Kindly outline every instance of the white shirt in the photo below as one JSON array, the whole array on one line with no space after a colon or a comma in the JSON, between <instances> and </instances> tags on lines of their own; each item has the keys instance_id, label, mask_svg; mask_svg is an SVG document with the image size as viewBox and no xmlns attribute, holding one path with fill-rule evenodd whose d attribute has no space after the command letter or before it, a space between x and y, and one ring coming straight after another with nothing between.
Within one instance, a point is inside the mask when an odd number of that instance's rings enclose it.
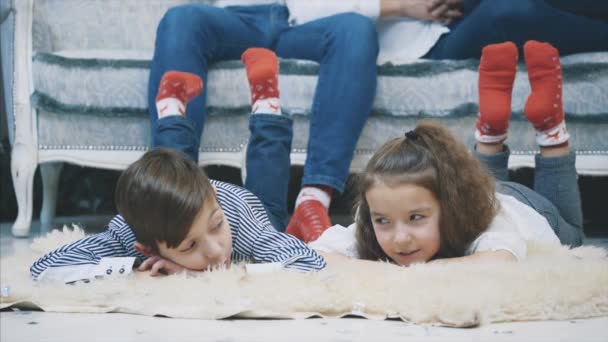
<instances>
[{"instance_id":1,"label":"white shirt","mask_svg":"<svg viewBox=\"0 0 608 342\"><path fill-rule=\"evenodd\" d=\"M506 250L510 252L519 260L525 259L527 255L527 241L535 241L551 245L560 245L559 239L549 224L546 218L529 206L519 201L512 196L500 194L496 194L501 206L499 211L486 231L479 236L469 247L466 252L467 255L482 251L487 251Z\"/></svg>"},{"instance_id":2,"label":"white shirt","mask_svg":"<svg viewBox=\"0 0 608 342\"><path fill-rule=\"evenodd\" d=\"M546 219L532 208L509 195L496 194L501 206L499 211L486 231L481 234L467 249L464 254L468 255L483 251L489 251L506 250L510 252L519 260L524 260L527 255L527 241L535 241L551 245L560 245L560 241ZM336 253L355 258L359 258L355 236L356 228L354 223L347 227L336 225L329 228L316 241L309 243L309 247L322 252Z\"/></svg>"},{"instance_id":3,"label":"white shirt","mask_svg":"<svg viewBox=\"0 0 608 342\"><path fill-rule=\"evenodd\" d=\"M407 18L392 18L380 20L380 0L219 0L215 6L268 4L275 3L286 4L290 13L289 21L291 25L300 25L318 19L340 13L354 12L367 17L376 22L380 50L377 62L380 65L386 63L401 64L415 61L427 53L435 44L442 34L449 32L447 27L436 22Z\"/></svg>"}]
</instances>

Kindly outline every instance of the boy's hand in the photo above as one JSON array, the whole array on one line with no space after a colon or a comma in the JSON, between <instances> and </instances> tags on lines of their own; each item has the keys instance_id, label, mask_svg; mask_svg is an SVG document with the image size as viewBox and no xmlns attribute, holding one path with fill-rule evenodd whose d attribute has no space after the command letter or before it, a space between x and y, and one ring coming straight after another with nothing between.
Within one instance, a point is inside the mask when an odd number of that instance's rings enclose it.
<instances>
[{"instance_id":1,"label":"boy's hand","mask_svg":"<svg viewBox=\"0 0 608 342\"><path fill-rule=\"evenodd\" d=\"M169 275L185 270L184 267L160 256L153 252L152 248L148 246L143 245L137 241L134 245L135 249L147 258L137 269L137 270L141 272L150 270L150 276L156 276Z\"/></svg>"},{"instance_id":2,"label":"boy's hand","mask_svg":"<svg viewBox=\"0 0 608 342\"><path fill-rule=\"evenodd\" d=\"M150 257L143 262L137 269L137 270L142 272L150 270L150 276L156 276L169 275L183 271L186 269L182 266L162 257L156 255Z\"/></svg>"}]
</instances>

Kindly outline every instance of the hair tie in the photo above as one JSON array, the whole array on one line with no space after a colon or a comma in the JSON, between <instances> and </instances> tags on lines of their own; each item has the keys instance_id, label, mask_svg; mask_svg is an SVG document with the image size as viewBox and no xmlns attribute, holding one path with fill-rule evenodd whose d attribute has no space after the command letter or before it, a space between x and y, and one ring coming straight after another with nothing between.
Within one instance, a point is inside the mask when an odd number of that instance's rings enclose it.
<instances>
[{"instance_id":1,"label":"hair tie","mask_svg":"<svg viewBox=\"0 0 608 342\"><path fill-rule=\"evenodd\" d=\"M405 136L406 138L412 141L416 141L417 140L419 136L418 135L414 130L411 130L407 132L406 131Z\"/></svg>"}]
</instances>

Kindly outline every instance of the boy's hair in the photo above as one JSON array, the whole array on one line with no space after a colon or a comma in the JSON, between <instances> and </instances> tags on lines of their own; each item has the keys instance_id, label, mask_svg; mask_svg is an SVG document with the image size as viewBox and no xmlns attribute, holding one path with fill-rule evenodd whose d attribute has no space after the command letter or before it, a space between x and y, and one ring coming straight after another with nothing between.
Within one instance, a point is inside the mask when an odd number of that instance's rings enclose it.
<instances>
[{"instance_id":1,"label":"boy's hair","mask_svg":"<svg viewBox=\"0 0 608 342\"><path fill-rule=\"evenodd\" d=\"M212 187L204 171L193 161L181 152L166 148L156 148L147 152L138 160L129 166L121 175L116 185L115 199L118 211L131 227L138 242L151 247L158 252L157 241L163 241L171 248L177 247L186 237L196 217L200 212L206 199L213 195Z\"/></svg>"},{"instance_id":2,"label":"boy's hair","mask_svg":"<svg viewBox=\"0 0 608 342\"><path fill-rule=\"evenodd\" d=\"M380 182L390 186L402 184L412 184L423 187L434 194L440 205L440 248L435 258L441 258L463 256L466 249L490 224L498 209L498 203L495 196L495 183L493 178L472 155L463 144L455 139L448 129L438 123L428 121L419 123L414 131L405 137L393 139L384 144L372 157L360 177L359 184L358 198L355 206L356 234L358 249L361 258L371 260L390 260L379 245L373 229L369 206L366 199L366 193L373 185Z\"/></svg>"}]
</instances>

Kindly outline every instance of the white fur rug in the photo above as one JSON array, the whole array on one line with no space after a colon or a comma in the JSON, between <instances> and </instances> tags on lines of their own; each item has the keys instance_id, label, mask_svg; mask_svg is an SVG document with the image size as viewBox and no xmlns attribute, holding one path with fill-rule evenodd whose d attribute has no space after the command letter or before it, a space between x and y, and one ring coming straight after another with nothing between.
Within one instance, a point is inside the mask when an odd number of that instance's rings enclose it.
<instances>
[{"instance_id":1,"label":"white fur rug","mask_svg":"<svg viewBox=\"0 0 608 342\"><path fill-rule=\"evenodd\" d=\"M406 321L460 327L468 327L491 322L587 318L608 315L608 252L601 248L587 246L573 249L529 245L529 259L521 263L433 264L422 264L404 268L384 263L335 263L322 272L307 274L289 271L250 275L240 268L210 272L194 276L182 274L155 279L142 272L125 279L100 280L85 284L71 285L33 282L29 276L29 267L33 261L48 251L84 236L83 230L65 228L33 241L31 250L0 260L1 272L0 284L4 292L0 302L0 308L14 307L27 308L36 307L46 311L67 312L117 312L185 318L218 319L230 317L283 318L304 318L313 316L338 317L352 314L373 319L400 318Z\"/></svg>"}]
</instances>

